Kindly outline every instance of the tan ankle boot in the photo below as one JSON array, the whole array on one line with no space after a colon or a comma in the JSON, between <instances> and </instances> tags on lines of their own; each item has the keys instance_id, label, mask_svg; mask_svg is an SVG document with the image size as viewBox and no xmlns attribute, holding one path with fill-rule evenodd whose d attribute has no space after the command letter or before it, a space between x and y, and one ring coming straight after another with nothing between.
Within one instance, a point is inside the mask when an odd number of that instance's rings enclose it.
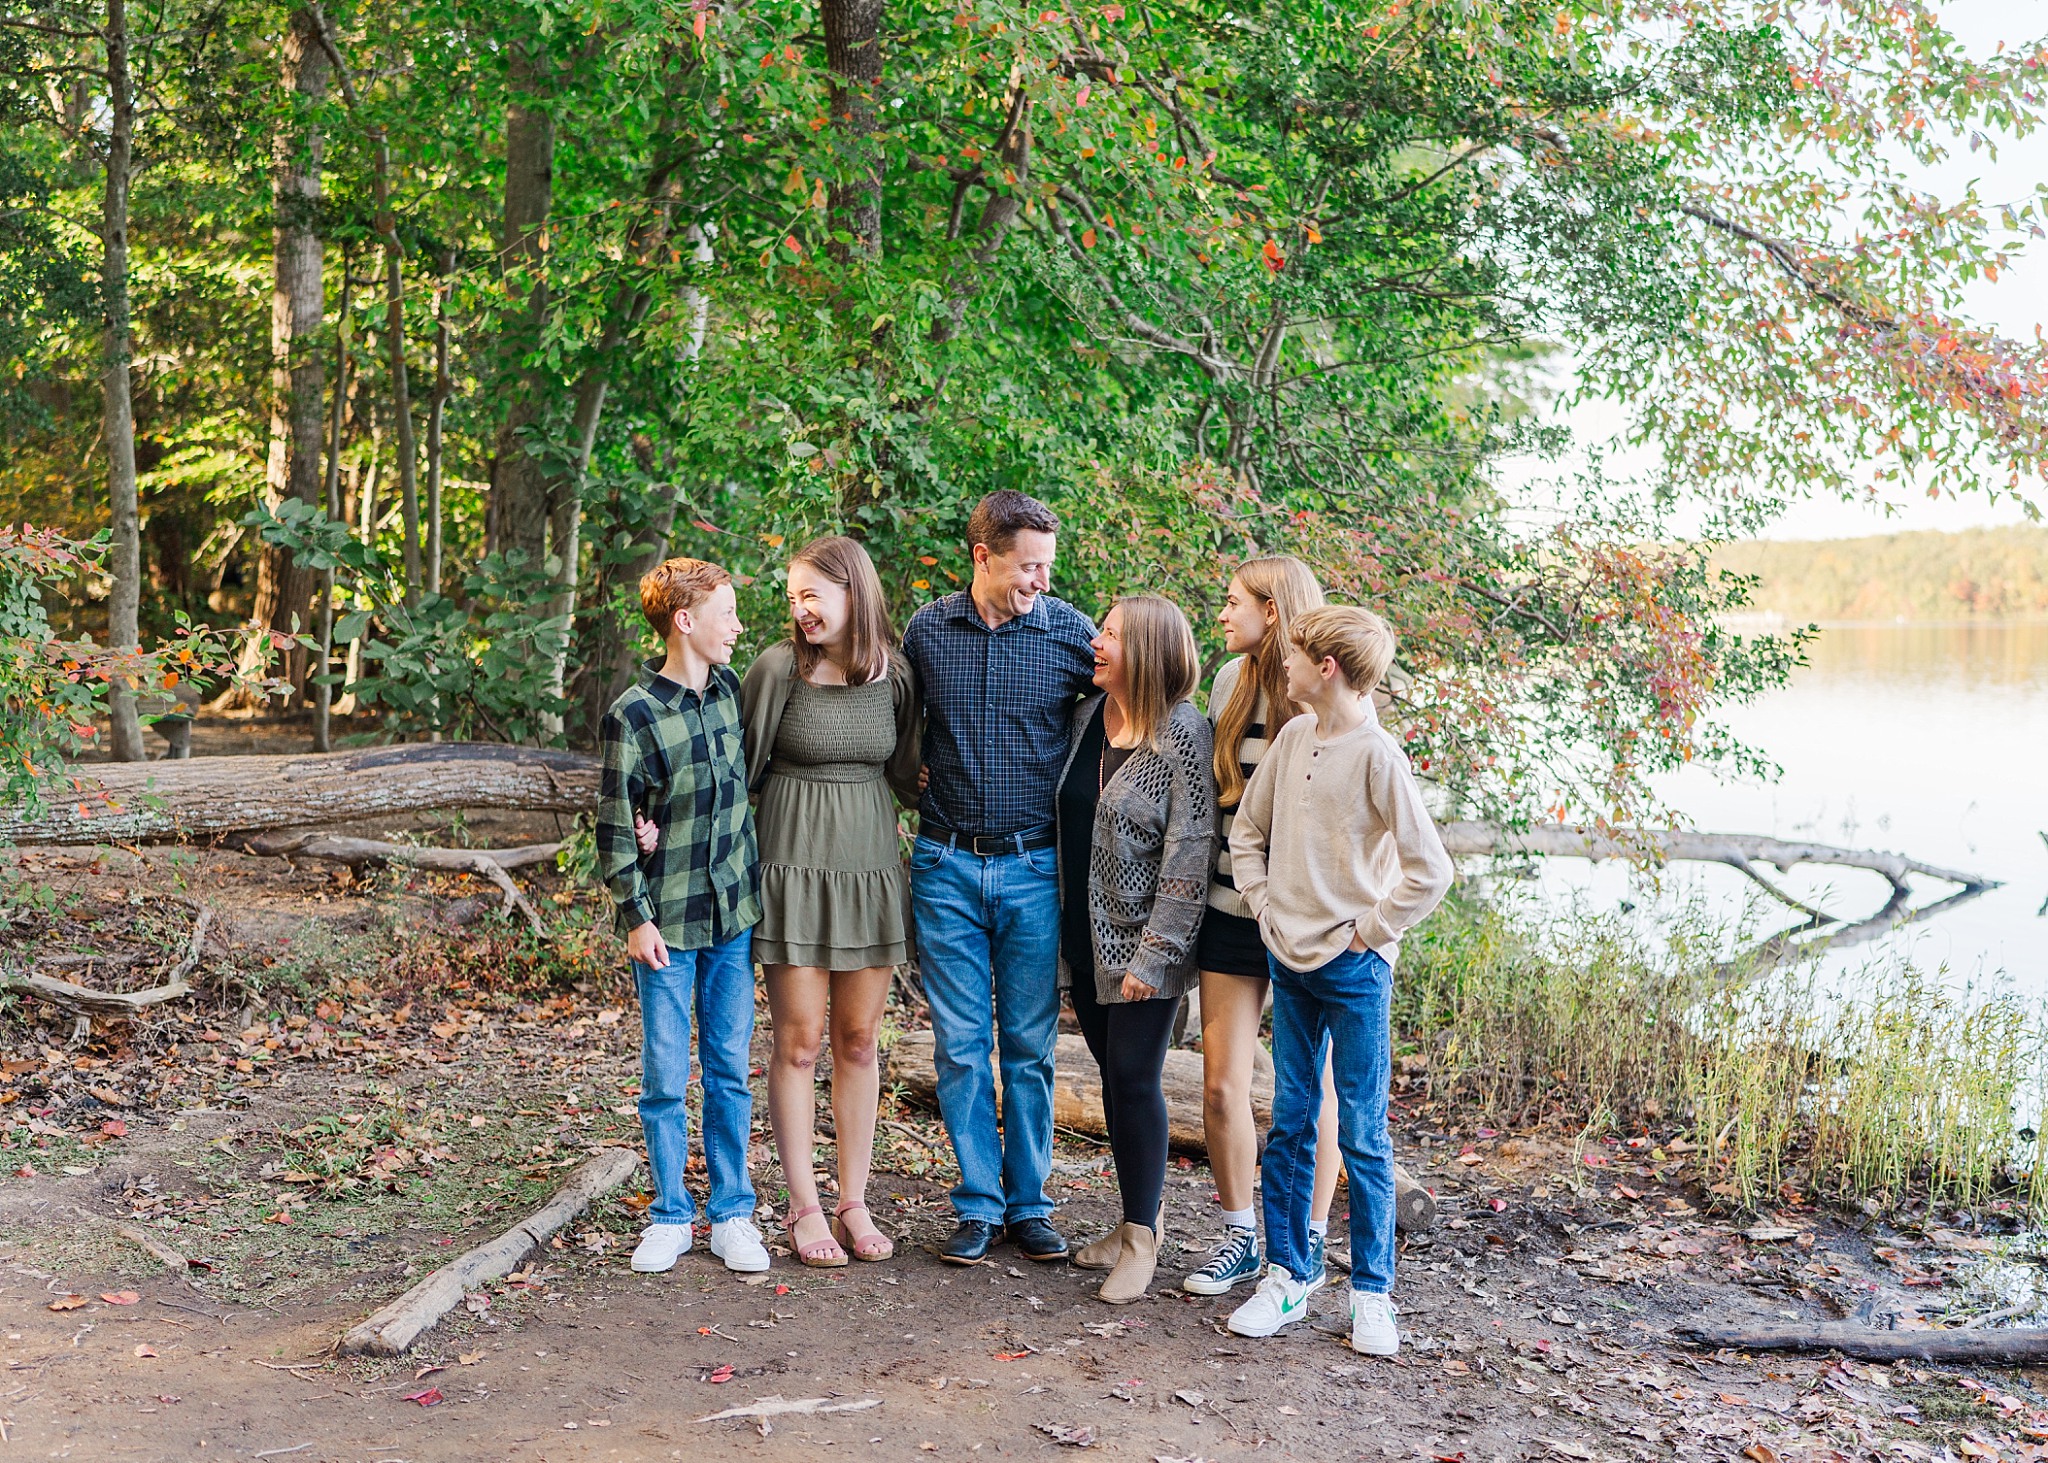
<instances>
[{"instance_id":1,"label":"tan ankle boot","mask_svg":"<svg viewBox=\"0 0 2048 1463\"><path fill-rule=\"evenodd\" d=\"M1075 1249L1069 1262L1075 1267L1093 1270L1112 1270L1117 1263L1121 1254L1122 1228L1120 1227L1097 1240Z\"/></svg>"},{"instance_id":2,"label":"tan ankle boot","mask_svg":"<svg viewBox=\"0 0 2048 1463\"><path fill-rule=\"evenodd\" d=\"M1099 1299L1111 1304L1127 1304L1144 1298L1154 1277L1157 1256L1158 1236L1153 1228L1126 1222L1120 1226L1117 1236L1121 1243L1121 1251L1115 1266L1098 1291Z\"/></svg>"}]
</instances>

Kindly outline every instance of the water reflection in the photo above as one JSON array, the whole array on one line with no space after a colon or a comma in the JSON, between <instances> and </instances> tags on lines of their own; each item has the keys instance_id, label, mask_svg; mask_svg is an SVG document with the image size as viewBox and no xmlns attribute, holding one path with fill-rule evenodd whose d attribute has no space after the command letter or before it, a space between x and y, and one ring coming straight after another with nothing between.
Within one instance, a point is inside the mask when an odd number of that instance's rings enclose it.
<instances>
[{"instance_id":1,"label":"water reflection","mask_svg":"<svg viewBox=\"0 0 2048 1463\"><path fill-rule=\"evenodd\" d=\"M1759 834L1889 850L2002 881L2003 886L1855 949L1837 949L1823 957L1823 968L1851 981L1867 964L1906 958L1960 986L2004 976L2020 993L2048 996L2048 622L1833 627L1825 629L1786 688L1724 716L1736 732L1784 769L1778 782L1724 784L1695 769L1660 781L1658 789L1702 830ZM1647 923L1691 897L1703 897L1727 920L1749 915L1748 942L1769 936L1783 921L1755 924L1754 891L1738 872L1715 867L1673 867L1660 894L1622 866L1547 859L1540 886L1560 897L1575 890L1609 910L1633 902ZM1793 898L1839 913L1879 910L1892 893L1881 876L1805 866L1781 881ZM1924 881L1916 905L1938 899L1952 887Z\"/></svg>"}]
</instances>

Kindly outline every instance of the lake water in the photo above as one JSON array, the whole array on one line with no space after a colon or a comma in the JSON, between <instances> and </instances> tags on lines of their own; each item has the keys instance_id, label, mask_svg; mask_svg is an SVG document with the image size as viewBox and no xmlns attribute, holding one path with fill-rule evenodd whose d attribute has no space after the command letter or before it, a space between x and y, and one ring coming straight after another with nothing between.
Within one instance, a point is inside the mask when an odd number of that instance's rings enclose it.
<instances>
[{"instance_id":1,"label":"lake water","mask_svg":"<svg viewBox=\"0 0 2048 1463\"><path fill-rule=\"evenodd\" d=\"M1836 985L1853 986L1856 973L1904 957L1958 989L1997 986L2048 1001L2048 648L2048 622L1850 627L1825 628L1786 688L1723 715L1740 737L1780 764L1784 775L1774 783L1723 783L1694 770L1660 781L1659 790L1701 830L1750 833L1896 851L1932 864L2003 880L2002 887L1862 946L1828 953L1822 968ZM1673 865L1659 895L1623 865L1548 859L1536 885L1547 903L1580 893L1596 908L1615 909L1628 900L1648 919L1686 898L1701 898L1721 914L1736 915L1758 892L1738 872L1717 866ZM1882 907L1889 887L1874 873L1803 866L1781 883L1796 896L1828 910L1867 915ZM1916 877L1920 904L1954 887Z\"/></svg>"}]
</instances>

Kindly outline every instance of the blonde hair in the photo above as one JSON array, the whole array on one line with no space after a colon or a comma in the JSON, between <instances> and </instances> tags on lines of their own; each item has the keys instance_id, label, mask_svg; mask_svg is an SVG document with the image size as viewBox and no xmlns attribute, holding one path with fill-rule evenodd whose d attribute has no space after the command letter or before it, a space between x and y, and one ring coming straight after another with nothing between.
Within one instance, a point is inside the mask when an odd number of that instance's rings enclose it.
<instances>
[{"instance_id":1,"label":"blonde hair","mask_svg":"<svg viewBox=\"0 0 2048 1463\"><path fill-rule=\"evenodd\" d=\"M680 612L694 610L715 588L732 582L730 573L718 565L687 557L677 557L665 561L642 577L639 587L643 612L650 624L665 641L675 632L675 616Z\"/></svg>"},{"instance_id":2,"label":"blonde hair","mask_svg":"<svg viewBox=\"0 0 2048 1463\"><path fill-rule=\"evenodd\" d=\"M1396 639L1385 621L1375 613L1352 606L1330 606L1311 611L1295 621L1291 642L1319 664L1325 658L1335 659L1351 690L1369 695L1384 678L1396 654Z\"/></svg>"},{"instance_id":3,"label":"blonde hair","mask_svg":"<svg viewBox=\"0 0 2048 1463\"><path fill-rule=\"evenodd\" d=\"M843 535L828 535L810 541L790 559L791 568L803 563L848 590L849 616L845 677L848 685L862 685L886 676L889 652L898 639L889 618L882 584L870 557L860 542ZM798 676L807 679L825 653L822 647L811 644L792 621L792 640Z\"/></svg>"},{"instance_id":4,"label":"blonde hair","mask_svg":"<svg viewBox=\"0 0 2048 1463\"><path fill-rule=\"evenodd\" d=\"M1249 593L1271 607L1275 617L1264 639L1244 656L1245 665L1218 719L1213 763L1220 803L1231 808L1240 800L1246 781L1240 755L1241 744L1263 698L1266 709L1265 735L1271 739L1283 723L1307 709L1288 700L1285 661L1292 626L1298 617L1323 605L1325 596L1308 566L1293 556L1269 556L1247 560L1231 576Z\"/></svg>"},{"instance_id":5,"label":"blonde hair","mask_svg":"<svg viewBox=\"0 0 2048 1463\"><path fill-rule=\"evenodd\" d=\"M1121 637L1126 690L1125 711L1142 747L1156 752L1176 706L1192 694L1199 675L1198 651L1189 622L1176 604L1160 596L1143 594L1119 598L1114 607L1122 611Z\"/></svg>"}]
</instances>

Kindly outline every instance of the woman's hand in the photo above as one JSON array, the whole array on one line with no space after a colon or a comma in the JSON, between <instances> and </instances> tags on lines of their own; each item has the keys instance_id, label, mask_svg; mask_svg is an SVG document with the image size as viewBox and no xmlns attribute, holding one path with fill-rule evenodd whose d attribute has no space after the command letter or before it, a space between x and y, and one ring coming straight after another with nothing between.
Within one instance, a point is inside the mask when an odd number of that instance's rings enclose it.
<instances>
[{"instance_id":1,"label":"woman's hand","mask_svg":"<svg viewBox=\"0 0 2048 1463\"><path fill-rule=\"evenodd\" d=\"M1152 999L1157 993L1157 988L1147 983L1135 975L1127 972L1122 979L1120 993L1125 1001L1134 1002Z\"/></svg>"},{"instance_id":2,"label":"woman's hand","mask_svg":"<svg viewBox=\"0 0 2048 1463\"><path fill-rule=\"evenodd\" d=\"M634 824L636 842L642 855L652 854L658 848L660 832L658 826L636 811Z\"/></svg>"}]
</instances>

